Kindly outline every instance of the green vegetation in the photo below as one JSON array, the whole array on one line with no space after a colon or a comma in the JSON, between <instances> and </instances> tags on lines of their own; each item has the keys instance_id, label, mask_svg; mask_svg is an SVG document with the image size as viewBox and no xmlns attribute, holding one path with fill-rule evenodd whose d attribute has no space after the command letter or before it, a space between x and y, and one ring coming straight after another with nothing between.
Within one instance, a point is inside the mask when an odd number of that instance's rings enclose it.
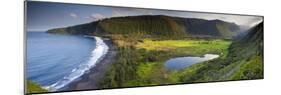
<instances>
[{"instance_id":1,"label":"green vegetation","mask_svg":"<svg viewBox=\"0 0 281 95\"><path fill-rule=\"evenodd\" d=\"M237 34L239 30L239 26L233 23L230 23L218 20L214 20L212 21L200 19L188 18L183 18L166 16L162 15L147 16L135 16L121 17L117 17L109 18L84 24L68 27L48 30L49 33L68 34L81 35L96 35L100 36L109 35L124 35L128 36L149 37L165 39L169 39L181 39L185 37L208 37L225 38L230 39Z\"/></svg>"},{"instance_id":2,"label":"green vegetation","mask_svg":"<svg viewBox=\"0 0 281 95\"><path fill-rule=\"evenodd\" d=\"M111 68L108 72L104 79L105 81L100 85L104 88L125 87L138 86L161 85L165 84L186 83L202 82L219 81L234 80L245 79L259 79L263 77L262 52L259 50L262 50L262 36L261 29L253 29L249 36L236 41L231 44L229 41L223 40L202 40L204 39L196 40L166 40L147 38L143 40L127 37L118 37L118 40L113 40L117 42L116 45L123 48L119 50L119 54L117 62L113 64ZM196 64L184 69L178 70L170 71L165 68L163 63L170 58L181 56L200 56L207 53L211 53L220 54L221 57L216 59ZM257 26L257 28L261 28L263 26ZM122 42L120 39L126 40Z\"/></svg>"},{"instance_id":3,"label":"green vegetation","mask_svg":"<svg viewBox=\"0 0 281 95\"><path fill-rule=\"evenodd\" d=\"M79 25L62 28L59 28L53 29L46 31L49 33L62 34L66 34L81 35L92 35L94 31L95 32L96 31L96 27L98 23L98 20L97 22L93 22Z\"/></svg>"},{"instance_id":4,"label":"green vegetation","mask_svg":"<svg viewBox=\"0 0 281 95\"><path fill-rule=\"evenodd\" d=\"M43 88L38 84L29 80L27 80L27 93L38 93L47 92L49 91Z\"/></svg>"},{"instance_id":5,"label":"green vegetation","mask_svg":"<svg viewBox=\"0 0 281 95\"><path fill-rule=\"evenodd\" d=\"M142 86L152 85L169 84L176 83L175 79L171 79L172 72L167 70L164 65L164 62L170 58L182 56L201 56L207 53L219 54L224 57L231 42L226 40L215 40L217 39L209 40L202 40L204 39L198 40L154 40L150 38L143 39L134 39L137 37L129 37L115 36L113 40L118 47L118 57L116 61L107 73L101 84L101 87L106 88L119 87Z\"/></svg>"},{"instance_id":6,"label":"green vegetation","mask_svg":"<svg viewBox=\"0 0 281 95\"><path fill-rule=\"evenodd\" d=\"M175 81L182 83L200 82L217 81L233 80L250 79L259 79L263 78L263 64L262 60L263 54L262 50L263 40L263 28L262 23L261 23L251 30L249 32L246 36L232 43L228 50L228 53L226 57L221 57L217 59L205 62L198 64L196 64L183 70L173 72L171 76L173 76L174 77L170 77Z\"/></svg>"},{"instance_id":7,"label":"green vegetation","mask_svg":"<svg viewBox=\"0 0 281 95\"><path fill-rule=\"evenodd\" d=\"M194 45L192 41L182 40L168 40L154 41L150 39L144 39L142 43L141 41L139 44L138 43L136 47L139 48L143 48L147 50L169 50L179 48L185 47L189 47ZM195 41L194 43L196 43Z\"/></svg>"},{"instance_id":8,"label":"green vegetation","mask_svg":"<svg viewBox=\"0 0 281 95\"><path fill-rule=\"evenodd\" d=\"M158 40L144 39L143 42L139 42L136 46L136 48L142 48L148 50L152 50L161 51L159 50L167 51L182 52L186 52L186 54L190 54L194 55L197 54L210 53L216 53L220 54L224 53L225 49L227 49L230 44L230 41L222 40Z\"/></svg>"},{"instance_id":9,"label":"green vegetation","mask_svg":"<svg viewBox=\"0 0 281 95\"><path fill-rule=\"evenodd\" d=\"M230 38L236 35L238 33L232 32L233 31L229 28L227 27L230 27L229 24L216 24L216 26L219 31L221 35L227 38Z\"/></svg>"},{"instance_id":10,"label":"green vegetation","mask_svg":"<svg viewBox=\"0 0 281 95\"><path fill-rule=\"evenodd\" d=\"M92 35L106 37L110 38L117 47L118 52L115 61L106 73L100 84L100 88L130 87L135 86L142 86L157 85L181 83L207 82L212 81L238 80L241 79L258 79L263 78L263 65L262 61L263 53L263 26L261 24L250 30L246 36L234 40L232 37L236 35L239 29L236 24L217 20L208 20L188 18L171 17L158 15L159 16L142 16L120 17L110 18L86 24L64 28L60 28L47 31L53 33L67 34ZM219 58L196 64L184 69L170 71L165 68L164 62L171 58L186 56L201 56L207 53L220 54Z\"/></svg>"},{"instance_id":11,"label":"green vegetation","mask_svg":"<svg viewBox=\"0 0 281 95\"><path fill-rule=\"evenodd\" d=\"M235 80L244 79L256 79L263 78L263 74L262 70L263 72L262 68L263 70L262 66L263 68L262 59L261 61L262 57L260 56L256 56L252 58L241 66L240 65L240 70L237 71L237 73L233 74L231 78Z\"/></svg>"},{"instance_id":12,"label":"green vegetation","mask_svg":"<svg viewBox=\"0 0 281 95\"><path fill-rule=\"evenodd\" d=\"M142 36L147 35L161 37L161 36L165 37L170 36L170 37L175 36L179 37L180 36L185 36L186 34L183 26L180 25L176 22L170 18L163 16L146 16L142 17L124 17L116 18L106 19L100 22L99 26L107 33L112 34L118 34L135 35Z\"/></svg>"}]
</instances>

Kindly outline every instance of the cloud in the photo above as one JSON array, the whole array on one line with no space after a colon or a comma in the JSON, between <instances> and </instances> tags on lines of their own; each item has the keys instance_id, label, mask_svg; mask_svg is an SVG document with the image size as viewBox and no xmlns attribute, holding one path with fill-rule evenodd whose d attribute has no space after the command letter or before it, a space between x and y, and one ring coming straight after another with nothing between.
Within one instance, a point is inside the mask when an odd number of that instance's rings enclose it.
<instances>
[{"instance_id":1,"label":"cloud","mask_svg":"<svg viewBox=\"0 0 281 95\"><path fill-rule=\"evenodd\" d=\"M253 18L248 18L250 19L246 22L244 23L250 26L254 26L258 24L263 21L263 18L261 17L251 17Z\"/></svg>"},{"instance_id":2,"label":"cloud","mask_svg":"<svg viewBox=\"0 0 281 95\"><path fill-rule=\"evenodd\" d=\"M258 23L262 21L262 17L256 16L240 15L224 14L209 13L205 13L191 12L181 12L183 13L178 12L180 13L174 13L174 15L177 15L182 17L193 18L197 18L209 20L213 20L217 19L229 22L235 23L239 25L247 26L251 27Z\"/></svg>"},{"instance_id":3,"label":"cloud","mask_svg":"<svg viewBox=\"0 0 281 95\"><path fill-rule=\"evenodd\" d=\"M153 15L153 11L155 10L143 9L135 9L135 11L136 11L143 14L148 15ZM160 10L159 9L159 11L160 11Z\"/></svg>"},{"instance_id":4,"label":"cloud","mask_svg":"<svg viewBox=\"0 0 281 95\"><path fill-rule=\"evenodd\" d=\"M118 8L116 9L112 9L112 13L111 17L115 17L128 16L143 15L153 15L153 12L151 10L143 9L137 9L131 8L133 9L127 8Z\"/></svg>"},{"instance_id":5,"label":"cloud","mask_svg":"<svg viewBox=\"0 0 281 95\"><path fill-rule=\"evenodd\" d=\"M91 18L95 20L99 20L104 18L106 17L101 14L97 13L90 15L89 19L90 18Z\"/></svg>"},{"instance_id":6,"label":"cloud","mask_svg":"<svg viewBox=\"0 0 281 95\"><path fill-rule=\"evenodd\" d=\"M119 12L117 11L119 10L115 10L113 11L112 12L112 16L114 17L118 17L123 15Z\"/></svg>"},{"instance_id":7,"label":"cloud","mask_svg":"<svg viewBox=\"0 0 281 95\"><path fill-rule=\"evenodd\" d=\"M76 19L77 17L78 19L78 15L75 13L70 13L69 16L71 16L71 17Z\"/></svg>"}]
</instances>

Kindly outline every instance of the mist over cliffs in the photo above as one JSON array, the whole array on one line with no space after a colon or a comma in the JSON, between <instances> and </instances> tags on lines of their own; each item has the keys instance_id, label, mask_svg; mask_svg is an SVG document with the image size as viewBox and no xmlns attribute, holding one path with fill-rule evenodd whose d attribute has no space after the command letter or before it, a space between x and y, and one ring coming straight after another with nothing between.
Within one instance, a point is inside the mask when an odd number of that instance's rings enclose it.
<instances>
[{"instance_id":1,"label":"mist over cliffs","mask_svg":"<svg viewBox=\"0 0 281 95\"><path fill-rule=\"evenodd\" d=\"M261 23L257 25L250 29L246 35L240 38L235 39L231 45L229 49L229 57L231 60L232 61L237 61L245 59L249 60L250 59L256 56L261 57L260 59L262 59L263 53L263 23Z\"/></svg>"}]
</instances>

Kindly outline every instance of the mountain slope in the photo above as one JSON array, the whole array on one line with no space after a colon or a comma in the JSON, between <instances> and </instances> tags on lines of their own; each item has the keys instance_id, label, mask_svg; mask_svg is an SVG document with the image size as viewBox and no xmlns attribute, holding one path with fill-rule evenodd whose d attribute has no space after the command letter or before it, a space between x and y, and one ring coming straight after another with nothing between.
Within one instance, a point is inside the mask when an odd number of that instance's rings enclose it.
<instances>
[{"instance_id":1,"label":"mountain slope","mask_svg":"<svg viewBox=\"0 0 281 95\"><path fill-rule=\"evenodd\" d=\"M228 53L226 57L221 57L217 59L197 64L191 67L186 69L185 71L193 71L191 72L184 72L176 73L181 76L180 77L180 81L186 83L200 82L219 81L233 80L252 79L262 79L263 77L263 23L261 23L249 30L247 34L239 39L236 39L231 45L228 50L229 50Z\"/></svg>"},{"instance_id":2,"label":"mountain slope","mask_svg":"<svg viewBox=\"0 0 281 95\"><path fill-rule=\"evenodd\" d=\"M240 39L239 39L232 44L229 49L229 52L231 52L228 59L235 62L238 62L245 63L240 66L239 71L232 75L232 79L256 79L263 78L263 23L261 23L254 27L255 28L250 29L247 35Z\"/></svg>"},{"instance_id":3,"label":"mountain slope","mask_svg":"<svg viewBox=\"0 0 281 95\"><path fill-rule=\"evenodd\" d=\"M93 22L79 25L72 26L63 28L58 28L49 30L46 32L51 33L66 34L81 35L81 34L84 35L90 35L96 31L96 27L98 23L98 20L97 22Z\"/></svg>"},{"instance_id":4,"label":"mountain slope","mask_svg":"<svg viewBox=\"0 0 281 95\"><path fill-rule=\"evenodd\" d=\"M213 36L220 36L228 38L230 38L236 35L239 30L239 28L236 24L232 23L225 22L220 20L212 20L194 19L184 19L180 18L179 21L181 21L186 27L187 29L185 30L191 33L189 34L198 35L203 35L208 36L206 35Z\"/></svg>"},{"instance_id":5,"label":"mountain slope","mask_svg":"<svg viewBox=\"0 0 281 95\"><path fill-rule=\"evenodd\" d=\"M52 29L47 32L53 33L72 34L95 35L116 34L135 35L142 36L165 37L177 37L204 36L216 37L227 38L231 38L237 34L239 30L239 26L233 23L226 22L219 20L207 20L191 18L183 18L158 15L150 16L152 15L145 15L141 16L135 16L121 17L117 17L109 18L89 23L85 24L79 25L63 28Z\"/></svg>"}]
</instances>

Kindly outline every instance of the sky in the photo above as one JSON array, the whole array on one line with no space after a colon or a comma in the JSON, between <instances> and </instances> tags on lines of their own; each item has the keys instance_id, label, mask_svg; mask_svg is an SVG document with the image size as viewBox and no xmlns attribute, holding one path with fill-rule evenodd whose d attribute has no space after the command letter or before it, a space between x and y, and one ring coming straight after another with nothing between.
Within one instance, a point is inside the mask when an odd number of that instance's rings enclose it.
<instances>
[{"instance_id":1,"label":"sky","mask_svg":"<svg viewBox=\"0 0 281 95\"><path fill-rule=\"evenodd\" d=\"M61 3L41 2L35 2L29 1L28 3L27 1L26 12L26 16L27 24L26 26L28 31L46 31L50 29L71 26L86 23L106 18L115 17L126 16L149 15L163 15L180 17L189 18L197 18L209 20L213 20L217 19L229 22L235 23L238 25L251 27L260 22L264 19L263 18L259 16L236 15L222 14L196 12L180 11L171 11L165 10L147 9L133 8L115 7L102 6L92 5L70 4Z\"/></svg>"}]
</instances>

